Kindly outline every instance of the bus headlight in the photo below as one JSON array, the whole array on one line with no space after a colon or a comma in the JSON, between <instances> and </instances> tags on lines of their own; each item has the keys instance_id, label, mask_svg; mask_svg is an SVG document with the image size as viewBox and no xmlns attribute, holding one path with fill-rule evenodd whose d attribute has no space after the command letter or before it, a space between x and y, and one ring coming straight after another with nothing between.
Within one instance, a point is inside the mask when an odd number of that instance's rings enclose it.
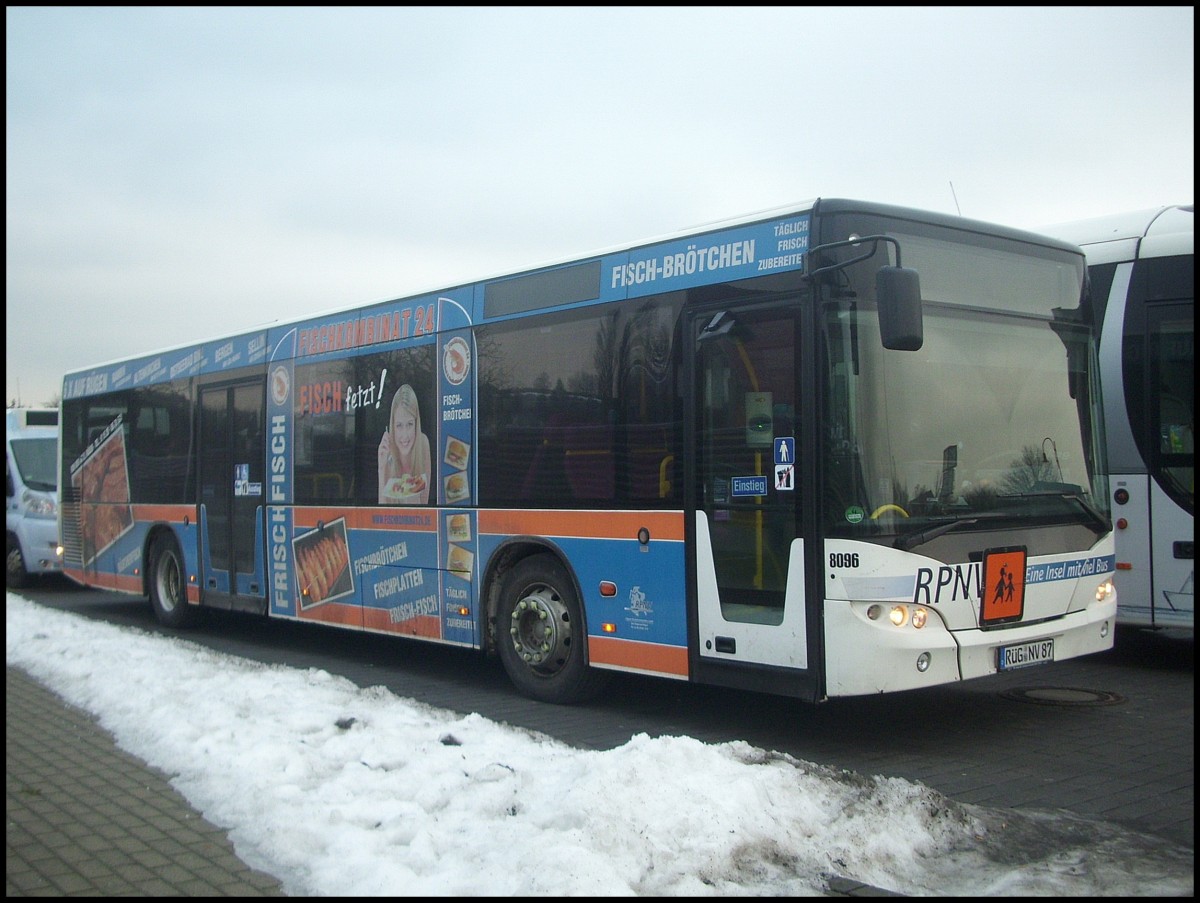
<instances>
[{"instance_id":1,"label":"bus headlight","mask_svg":"<svg viewBox=\"0 0 1200 903\"><path fill-rule=\"evenodd\" d=\"M895 627L903 627L910 623L916 629L921 629L927 624L929 615L928 609L920 606L913 607L910 614L909 606L904 604L893 604L887 611L887 618ZM866 617L873 622L878 620L884 615L884 606L874 602L866 609Z\"/></svg>"},{"instance_id":2,"label":"bus headlight","mask_svg":"<svg viewBox=\"0 0 1200 903\"><path fill-rule=\"evenodd\" d=\"M1110 577L1098 585L1096 590L1095 597L1097 602L1103 602L1112 596L1115 590L1115 587Z\"/></svg>"}]
</instances>

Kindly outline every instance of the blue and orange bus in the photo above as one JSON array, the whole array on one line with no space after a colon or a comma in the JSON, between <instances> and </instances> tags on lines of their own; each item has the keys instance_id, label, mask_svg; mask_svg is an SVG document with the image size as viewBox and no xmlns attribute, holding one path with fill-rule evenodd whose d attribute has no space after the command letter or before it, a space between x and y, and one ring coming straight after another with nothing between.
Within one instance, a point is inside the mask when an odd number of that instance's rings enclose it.
<instances>
[{"instance_id":1,"label":"blue and orange bus","mask_svg":"<svg viewBox=\"0 0 1200 903\"><path fill-rule=\"evenodd\" d=\"M848 200L823 199L516 272L81 369L64 376L61 410L61 528L67 574L86 585L147 596L163 624L182 627L213 607L477 649L497 657L520 692L560 704L599 694L614 671L772 692L810 700L929 687L1111 649L1115 610L1113 545L1094 330L1080 248L1058 240L961 218Z\"/></svg>"}]
</instances>

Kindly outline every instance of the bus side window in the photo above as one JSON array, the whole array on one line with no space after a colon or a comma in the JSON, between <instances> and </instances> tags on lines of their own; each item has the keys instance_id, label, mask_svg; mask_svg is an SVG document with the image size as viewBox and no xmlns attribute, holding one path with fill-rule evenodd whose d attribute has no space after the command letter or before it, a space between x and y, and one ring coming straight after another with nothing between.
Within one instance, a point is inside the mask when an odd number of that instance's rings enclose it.
<instances>
[{"instance_id":1,"label":"bus side window","mask_svg":"<svg viewBox=\"0 0 1200 903\"><path fill-rule=\"evenodd\" d=\"M614 497L615 487L615 474L613 450L613 430L606 426L568 427L565 431L564 466L567 482L573 498L581 499L611 501Z\"/></svg>"},{"instance_id":2,"label":"bus side window","mask_svg":"<svg viewBox=\"0 0 1200 903\"><path fill-rule=\"evenodd\" d=\"M634 500L656 500L670 498L673 480L672 466L674 457L669 450L669 438L666 428L656 425L632 424L626 428L627 468L627 498Z\"/></svg>"},{"instance_id":3,"label":"bus side window","mask_svg":"<svg viewBox=\"0 0 1200 903\"><path fill-rule=\"evenodd\" d=\"M1174 395L1164 393L1160 399L1161 452L1169 454L1190 453L1194 451L1192 412L1184 402Z\"/></svg>"},{"instance_id":4,"label":"bus side window","mask_svg":"<svg viewBox=\"0 0 1200 903\"><path fill-rule=\"evenodd\" d=\"M565 431L562 414L551 413L542 429L529 461L529 467L522 482L520 498L538 503L559 503L568 496L564 463L564 447Z\"/></svg>"}]
</instances>

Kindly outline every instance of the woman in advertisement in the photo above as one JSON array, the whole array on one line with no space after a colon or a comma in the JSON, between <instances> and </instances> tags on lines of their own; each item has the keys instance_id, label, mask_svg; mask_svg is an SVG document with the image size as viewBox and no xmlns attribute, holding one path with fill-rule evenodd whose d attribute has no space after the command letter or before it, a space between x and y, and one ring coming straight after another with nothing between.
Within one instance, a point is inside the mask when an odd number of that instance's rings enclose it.
<instances>
[{"instance_id":1,"label":"woman in advertisement","mask_svg":"<svg viewBox=\"0 0 1200 903\"><path fill-rule=\"evenodd\" d=\"M429 440L422 430L416 394L410 384L403 384L396 392L391 405L389 427L381 439L378 452L379 486L379 502L383 504L427 504L429 497L431 455Z\"/></svg>"}]
</instances>

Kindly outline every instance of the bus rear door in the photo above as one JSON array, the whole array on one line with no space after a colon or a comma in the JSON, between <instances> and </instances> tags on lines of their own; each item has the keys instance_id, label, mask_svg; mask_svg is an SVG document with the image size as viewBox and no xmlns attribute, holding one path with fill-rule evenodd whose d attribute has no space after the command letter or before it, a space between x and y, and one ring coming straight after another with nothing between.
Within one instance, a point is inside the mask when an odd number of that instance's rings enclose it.
<instances>
[{"instance_id":1,"label":"bus rear door","mask_svg":"<svg viewBox=\"0 0 1200 903\"><path fill-rule=\"evenodd\" d=\"M200 489L205 529L202 533L206 605L258 609L267 596L263 573L263 513L265 501L265 390L262 378L244 382L201 389L200 458Z\"/></svg>"}]
</instances>

